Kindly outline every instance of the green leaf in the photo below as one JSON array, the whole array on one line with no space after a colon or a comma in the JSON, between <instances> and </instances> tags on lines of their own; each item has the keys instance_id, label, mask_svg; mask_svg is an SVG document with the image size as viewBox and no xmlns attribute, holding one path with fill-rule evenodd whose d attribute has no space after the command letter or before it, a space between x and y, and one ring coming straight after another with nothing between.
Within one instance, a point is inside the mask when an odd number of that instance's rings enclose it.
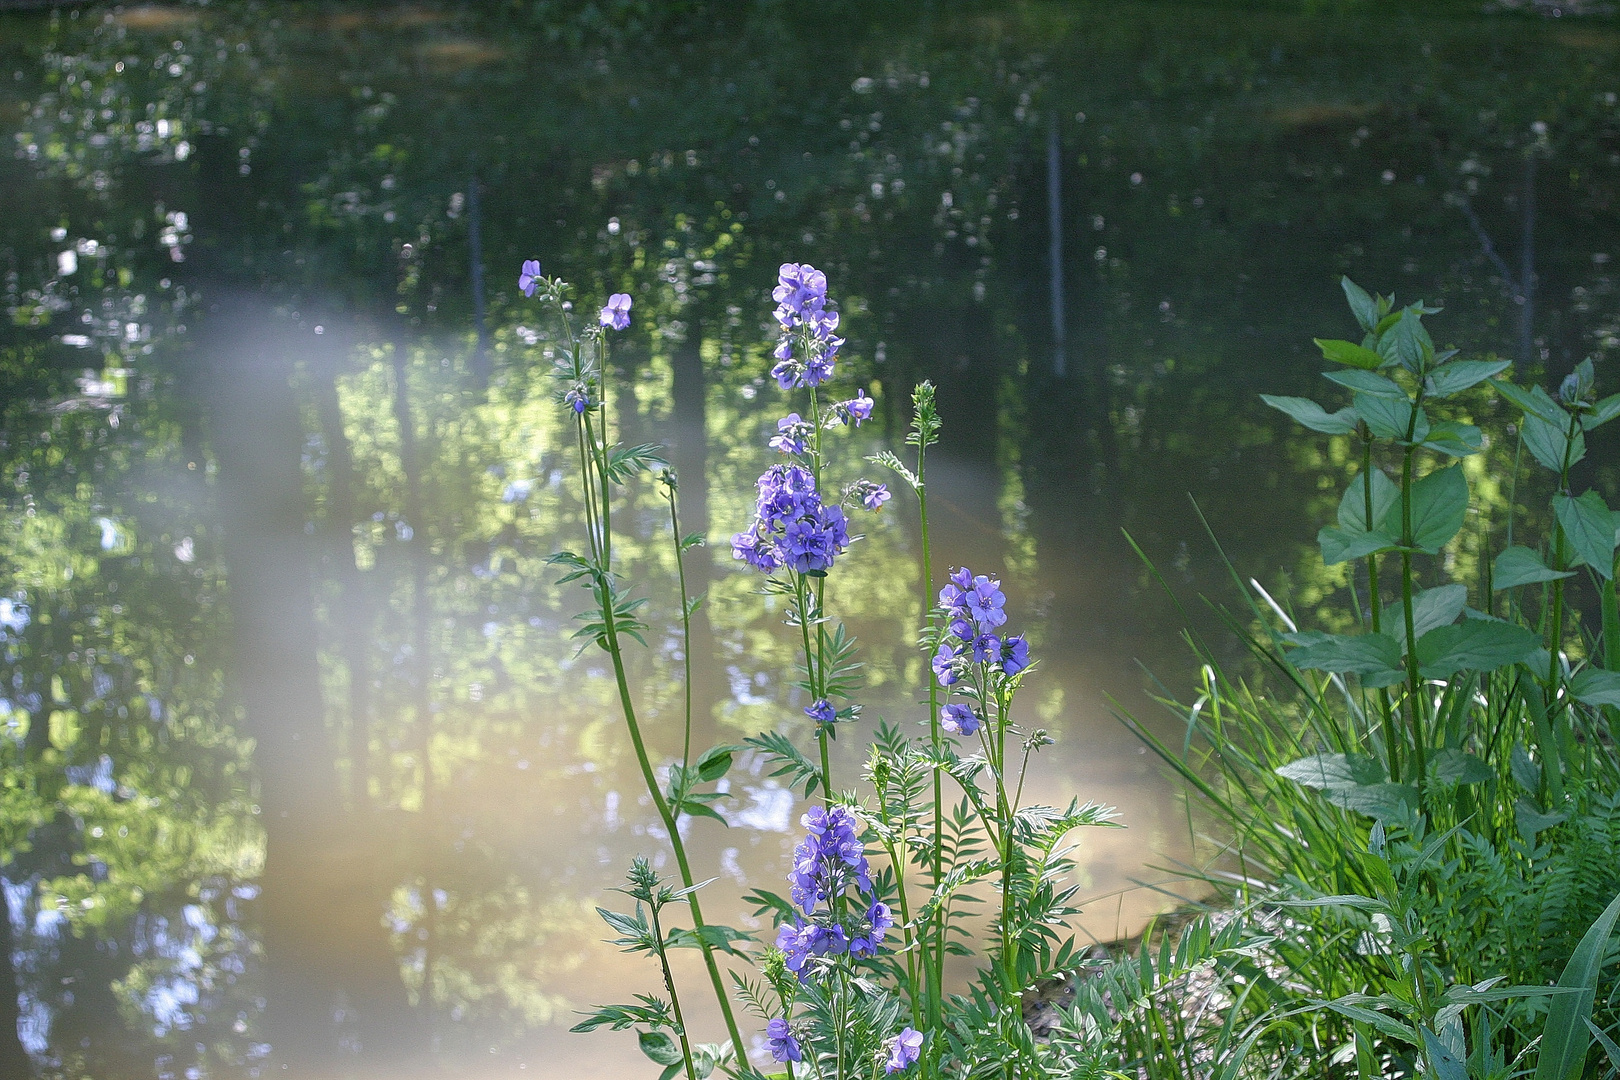
<instances>
[{"instance_id":1,"label":"green leaf","mask_svg":"<svg viewBox=\"0 0 1620 1080\"><path fill-rule=\"evenodd\" d=\"M1332 527L1325 527L1318 532L1318 539L1324 563L1329 566L1365 556L1395 546L1398 540L1384 531L1358 532Z\"/></svg>"},{"instance_id":2,"label":"green leaf","mask_svg":"<svg viewBox=\"0 0 1620 1080\"><path fill-rule=\"evenodd\" d=\"M1502 551L1493 563L1492 578L1493 592L1523 585L1555 580L1574 576L1572 571L1555 571L1547 567L1538 553L1526 547L1516 545Z\"/></svg>"},{"instance_id":3,"label":"green leaf","mask_svg":"<svg viewBox=\"0 0 1620 1080\"><path fill-rule=\"evenodd\" d=\"M1566 451L1571 466L1583 459L1586 451L1584 435L1577 427L1572 447L1567 436L1568 417L1562 424L1552 424L1535 415L1526 414L1522 428L1524 445L1543 466L1555 473L1560 473L1565 466Z\"/></svg>"},{"instance_id":4,"label":"green leaf","mask_svg":"<svg viewBox=\"0 0 1620 1080\"><path fill-rule=\"evenodd\" d=\"M1588 1019L1585 1024L1603 1049L1611 1064L1615 1069L1620 1070L1620 1046L1603 1031Z\"/></svg>"},{"instance_id":5,"label":"green leaf","mask_svg":"<svg viewBox=\"0 0 1620 1080\"><path fill-rule=\"evenodd\" d=\"M1434 1080L1468 1080L1467 1070L1464 1064L1439 1037L1428 1028L1423 1026L1421 1032L1427 1057L1432 1066Z\"/></svg>"},{"instance_id":6,"label":"green leaf","mask_svg":"<svg viewBox=\"0 0 1620 1080\"><path fill-rule=\"evenodd\" d=\"M1528 630L1503 621L1467 619L1460 623L1437 628L1419 638L1416 652L1422 678L1446 679L1460 670L1491 671L1521 661L1536 649L1540 642L1539 636Z\"/></svg>"},{"instance_id":7,"label":"green leaf","mask_svg":"<svg viewBox=\"0 0 1620 1080\"><path fill-rule=\"evenodd\" d=\"M1569 685L1570 692L1578 700L1590 706L1620 706L1620 672L1593 667L1587 667L1575 674Z\"/></svg>"},{"instance_id":8,"label":"green leaf","mask_svg":"<svg viewBox=\"0 0 1620 1080\"><path fill-rule=\"evenodd\" d=\"M1330 434L1350 434L1356 430L1356 416L1353 409L1345 408L1330 414L1318 403L1305 398L1268 395L1262 394L1261 399L1268 405L1285 413L1302 425L1315 431Z\"/></svg>"},{"instance_id":9,"label":"green leaf","mask_svg":"<svg viewBox=\"0 0 1620 1080\"><path fill-rule=\"evenodd\" d=\"M1328 635L1312 644L1290 651L1286 658L1298 668L1361 675L1365 686L1388 686L1402 678L1400 649L1393 638L1383 632L1358 635Z\"/></svg>"},{"instance_id":10,"label":"green leaf","mask_svg":"<svg viewBox=\"0 0 1620 1080\"><path fill-rule=\"evenodd\" d=\"M1490 385L1516 405L1528 416L1535 416L1561 430L1567 429L1570 419L1568 413L1538 386L1526 391L1506 381L1491 379Z\"/></svg>"},{"instance_id":11,"label":"green leaf","mask_svg":"<svg viewBox=\"0 0 1620 1080\"><path fill-rule=\"evenodd\" d=\"M1620 916L1620 894L1617 894L1588 930L1573 953L1557 983L1559 987L1577 989L1578 993L1560 995L1552 999L1543 1031L1535 1080L1575 1080L1580 1076L1591 1041L1585 1022L1590 1019L1598 982L1610 937Z\"/></svg>"},{"instance_id":12,"label":"green leaf","mask_svg":"<svg viewBox=\"0 0 1620 1080\"><path fill-rule=\"evenodd\" d=\"M1470 492L1461 466L1451 466L1431 473L1413 484L1411 494L1412 544L1417 548L1433 555L1457 534L1465 520Z\"/></svg>"},{"instance_id":13,"label":"green leaf","mask_svg":"<svg viewBox=\"0 0 1620 1080\"><path fill-rule=\"evenodd\" d=\"M1409 401L1410 397L1401 387L1389 378L1359 369L1349 369L1323 372L1323 376L1358 393L1377 398L1404 401Z\"/></svg>"},{"instance_id":14,"label":"green leaf","mask_svg":"<svg viewBox=\"0 0 1620 1080\"><path fill-rule=\"evenodd\" d=\"M1378 305L1370 295L1346 276L1341 276L1341 285L1353 314L1364 331L1368 333L1372 333L1380 318Z\"/></svg>"},{"instance_id":15,"label":"green leaf","mask_svg":"<svg viewBox=\"0 0 1620 1080\"><path fill-rule=\"evenodd\" d=\"M747 954L733 947L732 942L750 942L754 940L748 933L722 925L706 923L696 932L683 928L670 931L666 945L673 948L700 948L704 945L746 959Z\"/></svg>"},{"instance_id":16,"label":"green leaf","mask_svg":"<svg viewBox=\"0 0 1620 1080\"><path fill-rule=\"evenodd\" d=\"M1410 784L1380 783L1382 784L1350 786L1328 789L1323 792L1323 798L1329 802L1347 809L1381 820L1401 817L1417 806L1417 790Z\"/></svg>"},{"instance_id":17,"label":"green leaf","mask_svg":"<svg viewBox=\"0 0 1620 1080\"><path fill-rule=\"evenodd\" d=\"M1455 361L1434 369L1428 376L1426 382L1428 394L1432 397L1445 397L1473 386L1494 376L1509 366L1509 361Z\"/></svg>"},{"instance_id":18,"label":"green leaf","mask_svg":"<svg viewBox=\"0 0 1620 1080\"><path fill-rule=\"evenodd\" d=\"M640 1032L638 1036L641 1051L655 1063L666 1066L683 1064L684 1060L681 1049L667 1032L655 1030Z\"/></svg>"},{"instance_id":19,"label":"green leaf","mask_svg":"<svg viewBox=\"0 0 1620 1080\"><path fill-rule=\"evenodd\" d=\"M746 748L738 745L722 744L711 748L702 754L695 765L700 780L706 782L717 780L727 772L731 766L734 754Z\"/></svg>"},{"instance_id":20,"label":"green leaf","mask_svg":"<svg viewBox=\"0 0 1620 1080\"><path fill-rule=\"evenodd\" d=\"M1589 411L1584 411L1581 415L1581 423L1583 428L1589 431L1612 419L1620 413L1620 393L1603 399L1595 403Z\"/></svg>"},{"instance_id":21,"label":"green leaf","mask_svg":"<svg viewBox=\"0 0 1620 1080\"><path fill-rule=\"evenodd\" d=\"M1324 358L1330 361L1348 365L1354 368L1374 371L1385 365L1385 360L1377 353L1361 345L1342 340L1330 339L1313 339L1315 343L1322 351Z\"/></svg>"},{"instance_id":22,"label":"green leaf","mask_svg":"<svg viewBox=\"0 0 1620 1080\"><path fill-rule=\"evenodd\" d=\"M1298 784L1318 790L1348 786L1366 786L1386 782L1389 778L1381 762L1371 756L1338 754L1315 755L1299 759L1277 768L1277 774Z\"/></svg>"},{"instance_id":23,"label":"green leaf","mask_svg":"<svg viewBox=\"0 0 1620 1080\"><path fill-rule=\"evenodd\" d=\"M1472 425L1451 421L1441 421L1431 424L1426 437L1419 444L1424 448L1459 458L1478 453L1482 447L1483 441L1480 429Z\"/></svg>"},{"instance_id":24,"label":"green leaf","mask_svg":"<svg viewBox=\"0 0 1620 1080\"><path fill-rule=\"evenodd\" d=\"M1616 517L1596 491L1589 490L1577 499L1555 494L1552 501L1557 520L1578 555L1605 579L1612 578L1616 535Z\"/></svg>"},{"instance_id":25,"label":"green leaf","mask_svg":"<svg viewBox=\"0 0 1620 1080\"><path fill-rule=\"evenodd\" d=\"M1397 363L1411 371L1418 372L1428 365L1434 354L1433 342L1421 321L1421 306L1413 305L1400 312L1400 318L1381 334L1377 347L1378 353L1388 361Z\"/></svg>"},{"instance_id":26,"label":"green leaf","mask_svg":"<svg viewBox=\"0 0 1620 1080\"><path fill-rule=\"evenodd\" d=\"M1410 426L1413 443L1420 443L1427 437L1430 426L1426 411L1419 408L1415 423L1412 418L1411 402L1403 398L1399 400L1381 398L1359 393L1354 398L1354 411L1365 421L1373 434L1378 437L1400 441L1405 441Z\"/></svg>"},{"instance_id":27,"label":"green leaf","mask_svg":"<svg viewBox=\"0 0 1620 1080\"><path fill-rule=\"evenodd\" d=\"M1470 784L1483 783L1495 779L1496 774L1479 758L1458 749L1448 747L1435 751L1428 764L1429 776L1432 781L1447 784Z\"/></svg>"},{"instance_id":28,"label":"green leaf","mask_svg":"<svg viewBox=\"0 0 1620 1080\"><path fill-rule=\"evenodd\" d=\"M1340 501L1337 517L1340 527L1348 532L1363 532L1386 523L1386 518L1399 501L1399 487L1379 469L1373 468L1370 473L1357 477L1350 483ZM1373 518L1370 522L1366 520L1366 479L1370 475Z\"/></svg>"},{"instance_id":29,"label":"green leaf","mask_svg":"<svg viewBox=\"0 0 1620 1080\"><path fill-rule=\"evenodd\" d=\"M667 465L667 461L659 455L662 449L659 445L647 443L628 447L616 447L609 451L606 472L609 479L615 483L622 484L637 472L648 471L659 465Z\"/></svg>"},{"instance_id":30,"label":"green leaf","mask_svg":"<svg viewBox=\"0 0 1620 1080\"><path fill-rule=\"evenodd\" d=\"M1417 592L1413 597L1413 615L1414 631L1419 641L1430 631L1454 623L1465 607L1467 598L1467 587L1461 584L1451 584ZM1404 656L1406 649L1405 618L1392 615L1390 633L1395 639Z\"/></svg>"},{"instance_id":31,"label":"green leaf","mask_svg":"<svg viewBox=\"0 0 1620 1080\"><path fill-rule=\"evenodd\" d=\"M865 460L887 467L901 476L913 490L921 490L923 486L917 477L890 451L884 451L870 456Z\"/></svg>"},{"instance_id":32,"label":"green leaf","mask_svg":"<svg viewBox=\"0 0 1620 1080\"><path fill-rule=\"evenodd\" d=\"M1564 813L1545 813L1521 797L1514 804L1516 825L1522 837L1529 843L1533 843L1536 835L1540 832L1553 827L1567 820L1568 815ZM1524 778L1516 774L1516 778L1522 785Z\"/></svg>"}]
</instances>

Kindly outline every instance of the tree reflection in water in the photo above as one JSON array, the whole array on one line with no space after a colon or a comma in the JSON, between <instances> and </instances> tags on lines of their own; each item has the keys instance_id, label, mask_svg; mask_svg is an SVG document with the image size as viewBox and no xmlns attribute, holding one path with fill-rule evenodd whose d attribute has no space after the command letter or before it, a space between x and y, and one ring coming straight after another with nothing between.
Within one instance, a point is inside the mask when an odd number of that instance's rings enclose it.
<instances>
[{"instance_id":1,"label":"tree reflection in water","mask_svg":"<svg viewBox=\"0 0 1620 1080\"><path fill-rule=\"evenodd\" d=\"M657 851L596 658L569 645L570 613L542 560L579 526L560 468L570 451L544 383L549 342L517 308L512 269L533 254L592 293L631 292L639 317L613 374L626 439L668 444L688 528L722 538L746 521L774 402L760 302L778 262L812 256L844 285L851 357L879 402L868 450L905 425L902 391L923 376L940 385L946 441L930 476L950 561L999 567L1050 663L1038 720L1063 740L1040 783L1122 806L1130 832L1089 838L1088 888L1111 895L1161 858L1210 858L1102 698L1141 694L1137 656L1175 684L1179 615L1155 594L1118 534L1126 526L1188 592L1225 587L1184 496L1192 488L1242 571L1287 582L1301 610L1347 586L1314 560L1308 527L1353 465L1294 437L1253 395L1316 390L1308 337L1339 317L1339 271L1448 304L1435 329L1461 347L1565 367L1620 340L1609 258L1616 175L1615 51L1609 24L1463 12L1414 23L1199 8L855 4L801 26L776 7L705 6L691 27L653 8L540 5L535 22L429 7L148 7L0 17L0 121L18 152L0 165L7 326L0 333L0 624L2 865L10 916L0 935L0 1075L129 1076L346 1075L443 1063L460 1070L620 1075L637 1064L561 1034L576 1007L620 994L621 969L588 908L634 851ZM693 627L697 738L718 742L800 719L780 617L723 555L695 552L688 569L710 598ZM837 588L872 665L870 714L914 718L914 536L902 511L870 530ZM720 912L784 869L792 803L760 770L741 770L729 829L693 827L693 858L717 872ZM662 503L650 484L635 493L623 555L664 621L636 671L659 751L675 752L682 690L663 676L680 643ZM1065 206L1068 378L1052 377L1046 166L1055 118ZM1164 897L1138 890L1092 904L1087 925L1102 937L1132 926ZM1504 514L1509 454L1496 447L1480 489L1495 515L1457 549L1459 573ZM470 225L476 205L487 279L487 375L476 332ZM1594 443L1587 480L1612 495L1611 455ZM761 58L797 56L796 75Z\"/></svg>"}]
</instances>

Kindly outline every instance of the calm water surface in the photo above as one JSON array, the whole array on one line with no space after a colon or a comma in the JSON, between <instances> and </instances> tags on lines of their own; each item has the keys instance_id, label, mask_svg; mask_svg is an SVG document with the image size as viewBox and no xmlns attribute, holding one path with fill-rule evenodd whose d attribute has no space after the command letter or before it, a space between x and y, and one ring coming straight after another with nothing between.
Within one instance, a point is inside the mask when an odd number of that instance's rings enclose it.
<instances>
[{"instance_id":1,"label":"calm water surface","mask_svg":"<svg viewBox=\"0 0 1620 1080\"><path fill-rule=\"evenodd\" d=\"M656 989L653 970L612 950L594 912L635 854L665 851L598 654L568 640L584 594L558 584L546 556L582 542L569 436L548 377L552 324L515 289L522 258L579 283L582 307L629 291L635 324L616 344L613 392L622 439L665 443L681 477L683 525L710 538L690 569L708 600L693 629L695 739L704 746L775 728L808 739L781 613L729 556L784 401L769 377L768 294L778 262L808 260L827 270L849 334L838 386L877 397L875 422L834 439L840 477L898 439L916 380L936 381L947 428L930 472L936 564L998 574L1042 664L1019 707L1058 741L1035 761L1029 797L1117 805L1124 828L1076 836L1083 933L1113 939L1175 901L1177 867L1214 858L1159 769L1111 712L1137 710L1179 746L1177 720L1149 692L1194 693L1184 625L1239 654L1202 592L1229 606L1238 596L1187 497L1193 492L1241 577L1257 576L1311 626L1345 618L1348 582L1322 570L1312 540L1352 467L1347 446L1299 437L1256 393L1326 394L1310 338L1350 333L1335 278L1447 304L1436 335L1467 350L1513 357L1527 381L1620 346L1611 254L1620 246L1620 29L1606 19L1469 12L1417 21L1146 4L849 5L809 17L793 7L515 5L503 20L440 6L217 4L0 15L0 261L7 318L0 332L0 765L0 868L10 917L0 928L0 1074L77 1077L620 1076L648 1074L629 1034L568 1035L577 1009ZM915 503L897 496L832 577L830 601L864 644L866 720L838 740L834 776L853 783L876 718L915 726L926 666L907 646L921 611ZM746 892L780 888L802 808L755 756L732 770L726 819L688 829L713 918L758 929ZM658 754L679 752L680 638L666 510L649 482L619 510L623 567L649 598L653 634L631 663ZM1454 570L1467 580L1482 539L1505 525L1512 449L1498 446L1472 473L1491 510L1455 547ZM1586 481L1614 493L1613 447L1594 441ZM1121 533L1135 536L1188 607L1177 611Z\"/></svg>"}]
</instances>

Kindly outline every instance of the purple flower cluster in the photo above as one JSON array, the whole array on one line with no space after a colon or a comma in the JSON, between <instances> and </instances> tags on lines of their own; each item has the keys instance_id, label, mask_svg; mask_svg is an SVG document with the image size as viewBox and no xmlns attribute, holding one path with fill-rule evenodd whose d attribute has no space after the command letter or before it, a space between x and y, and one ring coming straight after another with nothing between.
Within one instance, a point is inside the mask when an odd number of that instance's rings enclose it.
<instances>
[{"instance_id":1,"label":"purple flower cluster","mask_svg":"<svg viewBox=\"0 0 1620 1080\"><path fill-rule=\"evenodd\" d=\"M814 433L813 424L802 419L798 413L794 412L778 421L777 428L778 433L770 439L768 445L784 453L803 456Z\"/></svg>"},{"instance_id":2,"label":"purple flower cluster","mask_svg":"<svg viewBox=\"0 0 1620 1080\"><path fill-rule=\"evenodd\" d=\"M859 504L869 511L878 511L892 496L885 485L862 479L850 485L844 491L844 501L850 505Z\"/></svg>"},{"instance_id":3,"label":"purple flower cluster","mask_svg":"<svg viewBox=\"0 0 1620 1080\"><path fill-rule=\"evenodd\" d=\"M732 536L733 556L767 573L785 566L799 573L827 571L849 544L847 520L840 506L823 504L811 473L799 465L776 465L759 478L755 520L747 531Z\"/></svg>"},{"instance_id":4,"label":"purple flower cluster","mask_svg":"<svg viewBox=\"0 0 1620 1080\"><path fill-rule=\"evenodd\" d=\"M802 1046L792 1032L788 1019L783 1018L773 1018L767 1025L766 1034L773 1059L779 1062L800 1062L803 1058Z\"/></svg>"},{"instance_id":5,"label":"purple flower cluster","mask_svg":"<svg viewBox=\"0 0 1620 1080\"><path fill-rule=\"evenodd\" d=\"M839 313L827 309L827 280L826 275L807 264L784 263L779 269L778 283L772 295L777 307L774 313L783 335L773 354L779 361L771 371L783 389L805 386L817 386L831 377L837 351L844 340L834 335L839 323ZM795 336L803 339L806 355L794 356Z\"/></svg>"},{"instance_id":6,"label":"purple flower cluster","mask_svg":"<svg viewBox=\"0 0 1620 1080\"><path fill-rule=\"evenodd\" d=\"M846 806L814 807L801 820L808 833L795 850L793 869L788 876L793 901L810 919L798 918L780 928L776 944L786 955L786 967L805 980L805 965L810 958L848 954L855 957L875 956L894 920L889 906L875 899L870 871L853 813ZM851 883L870 899L861 917L842 922L833 907Z\"/></svg>"},{"instance_id":7,"label":"purple flower cluster","mask_svg":"<svg viewBox=\"0 0 1620 1080\"><path fill-rule=\"evenodd\" d=\"M997 670L1004 679L1016 676L1030 665L1029 646L1023 635L1002 636L998 631L1006 623L1005 596L996 580L960 567L939 594L939 605L948 622L947 632L930 664L941 687L954 687L966 678L975 664L982 666L985 677ZM971 735L977 732L983 718L968 705L952 703L942 709L941 727L955 735ZM983 685L975 688L982 693Z\"/></svg>"}]
</instances>

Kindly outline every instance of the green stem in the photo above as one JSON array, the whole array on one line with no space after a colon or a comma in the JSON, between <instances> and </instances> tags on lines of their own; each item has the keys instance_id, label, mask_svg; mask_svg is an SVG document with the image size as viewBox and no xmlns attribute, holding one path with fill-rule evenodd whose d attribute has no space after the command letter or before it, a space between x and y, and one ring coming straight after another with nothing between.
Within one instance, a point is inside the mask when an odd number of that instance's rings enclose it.
<instances>
[{"instance_id":1,"label":"green stem","mask_svg":"<svg viewBox=\"0 0 1620 1080\"><path fill-rule=\"evenodd\" d=\"M1396 728L1395 718L1387 688L1380 686L1378 693L1388 765L1391 782L1398 783L1400 778L1399 734ZM1382 632L1382 607L1377 554L1369 554L1366 558L1368 574L1369 597L1372 631L1376 633ZM1369 530L1375 527L1371 478L1373 465L1372 450L1372 437L1369 430L1363 440L1364 519Z\"/></svg>"},{"instance_id":2,"label":"green stem","mask_svg":"<svg viewBox=\"0 0 1620 1080\"><path fill-rule=\"evenodd\" d=\"M923 593L923 610L930 631L937 628L932 580L931 553L925 477L927 438L919 432L916 488L919 504ZM923 957L930 1026L938 1030L942 1017L944 940L945 928L943 917L937 917L933 932L933 949ZM944 812L942 778L938 767L932 770L933 792L933 832L931 854L932 886L937 889L943 877L943 818ZM930 744L937 761L942 745L938 680L929 669L927 674L929 693L929 728Z\"/></svg>"},{"instance_id":3,"label":"green stem","mask_svg":"<svg viewBox=\"0 0 1620 1080\"><path fill-rule=\"evenodd\" d=\"M659 944L657 951L667 991L670 995L676 1029L680 1042L688 1080L698 1080L690 1048L688 1036L672 973L669 965L666 951L662 945L664 938L661 929L657 908L653 907L651 913L653 936Z\"/></svg>"},{"instance_id":4,"label":"green stem","mask_svg":"<svg viewBox=\"0 0 1620 1080\"><path fill-rule=\"evenodd\" d=\"M613 595L610 585L611 522L607 500L609 493L605 450L597 443L588 410L580 419L581 468L585 478L587 530L594 534L599 527L601 538L599 547L593 540L593 552L597 553L595 589L603 620L604 634L612 662L622 711L644 781L665 828L686 889L693 889L694 879L676 820L657 782L639 726L628 683L615 617ZM689 891L686 897L715 994L734 1048L741 1055L743 1043L712 948L700 935L705 923L696 891ZM593 484L599 484L602 501L599 520L594 513L590 497Z\"/></svg>"},{"instance_id":5,"label":"green stem","mask_svg":"<svg viewBox=\"0 0 1620 1080\"><path fill-rule=\"evenodd\" d=\"M683 769L689 767L691 743L693 709L692 708L691 610L684 567L684 552L678 517L677 500L677 487L672 473L671 480L666 489L670 508L681 601L685 723L682 762Z\"/></svg>"},{"instance_id":6,"label":"green stem","mask_svg":"<svg viewBox=\"0 0 1620 1080\"><path fill-rule=\"evenodd\" d=\"M1562 644L1564 587L1563 578L1552 581L1552 604L1549 631L1549 666L1546 683L1549 709L1556 710L1559 706L1557 691L1560 669L1560 655ZM1560 471L1558 493L1567 497L1569 492L1569 473L1574 440L1579 424L1578 414L1572 414L1565 436L1565 446ZM1553 520L1554 558L1552 569L1562 571L1566 562L1565 534L1555 515Z\"/></svg>"},{"instance_id":7,"label":"green stem","mask_svg":"<svg viewBox=\"0 0 1620 1080\"><path fill-rule=\"evenodd\" d=\"M1402 526L1401 543L1403 616L1406 635L1406 653L1407 687L1406 710L1411 736L1419 807L1423 806L1426 783L1426 750L1420 707L1419 694L1421 686L1416 649L1411 553L1414 541L1412 521L1412 472L1415 447L1412 443L1424 393L1423 384L1420 376L1416 398L1412 400L1403 456L1401 487Z\"/></svg>"}]
</instances>

